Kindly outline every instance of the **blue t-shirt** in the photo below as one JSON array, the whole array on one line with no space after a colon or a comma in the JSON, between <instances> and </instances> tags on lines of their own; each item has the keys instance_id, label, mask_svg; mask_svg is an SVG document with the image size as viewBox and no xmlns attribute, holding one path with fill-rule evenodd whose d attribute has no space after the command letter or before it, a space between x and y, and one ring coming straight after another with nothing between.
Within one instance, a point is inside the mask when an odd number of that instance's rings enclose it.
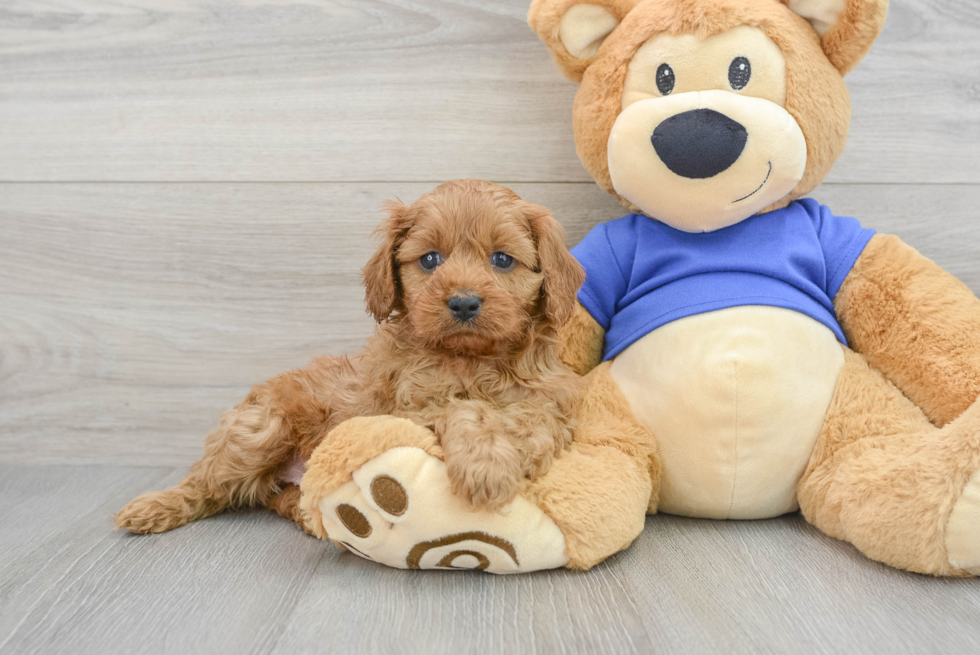
<instances>
[{"instance_id":1,"label":"blue t-shirt","mask_svg":"<svg viewBox=\"0 0 980 655\"><path fill-rule=\"evenodd\" d=\"M763 305L796 310L826 325L845 346L847 342L834 312L833 299L875 230L863 229L856 219L834 216L826 207L809 198L790 203L786 208L750 217L734 225L708 233L687 233L642 215L634 214L596 226L572 252L585 269L587 276L577 298L606 331L604 359L610 359L643 336L662 325L687 316L736 306Z\"/></svg>"}]
</instances>

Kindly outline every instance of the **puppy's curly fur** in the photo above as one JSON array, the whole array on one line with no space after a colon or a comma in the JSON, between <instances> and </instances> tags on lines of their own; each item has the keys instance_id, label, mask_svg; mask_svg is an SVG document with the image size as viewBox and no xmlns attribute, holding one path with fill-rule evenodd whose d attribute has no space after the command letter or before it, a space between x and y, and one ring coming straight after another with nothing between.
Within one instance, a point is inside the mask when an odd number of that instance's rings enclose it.
<instances>
[{"instance_id":1,"label":"puppy's curly fur","mask_svg":"<svg viewBox=\"0 0 980 655\"><path fill-rule=\"evenodd\" d=\"M253 388L243 403L223 414L219 426L205 439L206 454L174 488L137 497L115 516L117 527L145 533L163 532L232 507L267 506L302 525L297 506L298 487L281 483L293 461L305 462L329 431L348 417L386 415L408 418L435 431L441 441L453 490L477 508L498 509L516 496L523 481L541 475L571 439L572 420L580 398L580 379L559 360L558 329L570 318L584 273L563 244L564 231L547 209L524 201L508 189L485 181L460 180L443 184L408 207L394 201L387 204L389 216L379 229L383 243L363 270L367 307L380 324L364 351L355 357L323 357ZM447 306L449 298L461 295L482 300L475 319L460 321ZM431 271L422 266L420 259L436 252L441 263ZM513 258L514 264L493 255L502 252Z\"/></svg>"}]
</instances>

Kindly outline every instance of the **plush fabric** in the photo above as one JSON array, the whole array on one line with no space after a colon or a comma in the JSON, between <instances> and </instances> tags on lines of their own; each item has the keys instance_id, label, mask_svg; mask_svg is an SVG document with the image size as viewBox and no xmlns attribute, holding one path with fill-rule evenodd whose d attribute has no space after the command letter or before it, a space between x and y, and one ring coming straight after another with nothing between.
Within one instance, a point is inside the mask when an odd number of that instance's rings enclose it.
<instances>
[{"instance_id":1,"label":"plush fabric","mask_svg":"<svg viewBox=\"0 0 980 655\"><path fill-rule=\"evenodd\" d=\"M889 0L781 0L796 12L811 21L821 36L822 47L831 63L844 75L854 68L868 51L878 35L885 20Z\"/></svg>"},{"instance_id":2,"label":"plush fabric","mask_svg":"<svg viewBox=\"0 0 980 655\"><path fill-rule=\"evenodd\" d=\"M842 344L847 342L834 314L833 298L874 231L862 228L856 219L835 216L825 207L808 198L772 212L755 216L730 227L702 234L685 233L636 213L595 227L572 252L586 270L586 280L578 294L580 302L606 331L604 359L611 359L644 335L670 322L691 315L743 305L764 305L793 309L819 321L832 330Z\"/></svg>"},{"instance_id":3,"label":"plush fabric","mask_svg":"<svg viewBox=\"0 0 980 655\"><path fill-rule=\"evenodd\" d=\"M942 426L956 418L980 397L980 302L965 285L892 235L877 235L870 242L842 286L835 301L838 317L851 345L920 407L934 424Z\"/></svg>"},{"instance_id":4,"label":"plush fabric","mask_svg":"<svg viewBox=\"0 0 980 655\"><path fill-rule=\"evenodd\" d=\"M720 518L768 517L799 507L808 522L875 559L914 572L963 577L980 572L980 301L966 287L893 236L875 235L803 197L822 181L844 148L851 114L843 75L860 61L884 24L887 0L533 0L528 18L563 73L580 84L572 115L578 155L597 183L637 214L598 227L576 250L589 276L569 320L561 330L561 359L586 379L572 446L498 515L485 521L485 546L458 548L443 533L460 527L466 540L474 536L473 515L460 515L446 496L441 448L427 429L385 418L347 422L330 433L310 460L299 504L308 529L395 566L411 565L414 540L451 549L418 560L419 565L476 567L499 572L560 565L583 570L628 546L643 528L645 512L663 511ZM740 208L730 191L762 161L779 169L766 207ZM776 155L793 141L793 128L803 135L806 153L799 171ZM704 110L724 115L712 124L731 133L718 140L698 133L709 122L675 116ZM508 522L519 516L528 529L525 535ZM670 129L670 143L653 141ZM643 168L657 157L664 166Z\"/></svg>"},{"instance_id":5,"label":"plush fabric","mask_svg":"<svg viewBox=\"0 0 980 655\"><path fill-rule=\"evenodd\" d=\"M587 310L581 304L577 303L571 319L560 331L560 336L562 345L560 357L564 363L579 375L585 375L601 363L604 343L604 331Z\"/></svg>"},{"instance_id":6,"label":"plush fabric","mask_svg":"<svg viewBox=\"0 0 980 655\"><path fill-rule=\"evenodd\" d=\"M322 524L332 540L359 556L397 568L410 569L447 568L470 568L501 574L525 572L559 567L567 563L565 541L561 531L538 506L519 496L505 512L472 512L463 500L451 492L445 463L417 447L395 447L381 452L353 472L353 480L319 499L317 504ZM418 426L411 425L421 442L428 438Z\"/></svg>"},{"instance_id":7,"label":"plush fabric","mask_svg":"<svg viewBox=\"0 0 980 655\"><path fill-rule=\"evenodd\" d=\"M641 0L594 0L585 4L579 0L533 0L529 8L528 19L529 24L541 38L554 45L552 52L555 63L568 78L579 82L584 71L595 57L595 53L590 50L585 58L580 58L568 52L561 38L562 24L569 11L580 5L586 4L602 8L618 21L622 20L635 6ZM583 24L569 30L581 32L587 29ZM593 31L598 35L603 33L605 25Z\"/></svg>"},{"instance_id":8,"label":"plush fabric","mask_svg":"<svg viewBox=\"0 0 980 655\"><path fill-rule=\"evenodd\" d=\"M660 482L660 463L654 436L636 421L623 394L611 378L609 364L604 364L593 370L587 378L588 387L578 416L578 427L572 449L556 461L551 471L526 489L527 498L540 506L562 530L566 540L566 550L571 568L586 569L628 546L639 534L645 523L644 514L656 512Z\"/></svg>"},{"instance_id":9,"label":"plush fabric","mask_svg":"<svg viewBox=\"0 0 980 655\"><path fill-rule=\"evenodd\" d=\"M728 81L729 66L716 66L718 60L731 62L735 57L747 57L750 61L751 74L745 86L739 90L740 94L767 100L781 108L786 103L786 62L780 49L762 30L748 26L739 26L701 40L689 34L659 34L642 45L630 61L623 91L622 109L626 109L633 102L651 97L662 97L659 87L648 89L648 81L655 77L661 65L668 62L674 74L674 80L670 94L677 94L724 87Z\"/></svg>"},{"instance_id":10,"label":"plush fabric","mask_svg":"<svg viewBox=\"0 0 980 655\"><path fill-rule=\"evenodd\" d=\"M442 450L435 435L430 431L421 429L409 420L386 417L351 418L333 429L328 436L314 451L306 465L306 471L301 482L302 494L299 509L304 518L305 525L321 538L328 538L320 508L320 500L331 495L353 479L353 474L375 457L390 449L406 447L419 448L432 457L442 458Z\"/></svg>"},{"instance_id":11,"label":"plush fabric","mask_svg":"<svg viewBox=\"0 0 980 655\"><path fill-rule=\"evenodd\" d=\"M606 40L598 57L585 68L573 111L573 123L578 154L586 168L601 187L620 199L629 209L639 209L615 193L609 174L607 160L607 140L622 107L622 95L630 61L642 45L655 34L693 34L702 39L744 25L758 27L779 46L785 60L787 72L785 110L791 114L807 137L807 165L802 179L787 197L775 203L772 208L786 205L790 201L804 196L819 185L843 150L850 120L850 101L842 77L823 52L818 35L804 19L788 11L774 11L773 0L747 0L738 4L719 0L647 0L630 13ZM555 39L539 31L539 35L556 51Z\"/></svg>"},{"instance_id":12,"label":"plush fabric","mask_svg":"<svg viewBox=\"0 0 980 655\"><path fill-rule=\"evenodd\" d=\"M618 25L619 19L604 7L590 4L580 4L570 8L559 25L558 37L570 55L576 59L583 60L594 57L606 36Z\"/></svg>"},{"instance_id":13,"label":"plush fabric","mask_svg":"<svg viewBox=\"0 0 980 655\"><path fill-rule=\"evenodd\" d=\"M656 436L661 465L660 511L687 516L721 519L768 518L797 510L796 489L823 423L843 360L842 347L828 328L798 312L777 307L741 306L689 316L652 331L615 357L609 370L639 422Z\"/></svg>"},{"instance_id":14,"label":"plush fabric","mask_svg":"<svg viewBox=\"0 0 980 655\"><path fill-rule=\"evenodd\" d=\"M595 370L587 379L588 387L578 418L579 425L574 446L557 459L547 475L527 485L518 498L499 512L473 512L449 490L443 455L432 432L404 419L376 417L350 419L331 431L307 463L299 508L308 529L318 537L328 538L357 555L399 568L477 568L493 573L515 573L562 566L584 570L630 545L643 528L645 512L655 510L656 498L651 491L659 486L659 466L653 436L635 422L619 389L610 381L608 364ZM392 509L375 488L380 477L387 486L401 490Z\"/></svg>"},{"instance_id":15,"label":"plush fabric","mask_svg":"<svg viewBox=\"0 0 980 655\"><path fill-rule=\"evenodd\" d=\"M947 523L946 532L946 546L947 556L952 567L965 570L974 575L980 575L980 471L976 471L964 488L960 498L954 506Z\"/></svg>"},{"instance_id":16,"label":"plush fabric","mask_svg":"<svg viewBox=\"0 0 980 655\"><path fill-rule=\"evenodd\" d=\"M741 96L725 91L713 89L642 100L631 104L619 114L608 138L607 159L610 180L617 193L644 214L684 232L707 232L731 226L764 209L793 190L804 174L806 165L806 139L793 117L783 108L763 98ZM701 134L696 143L691 143L691 131ZM662 193L665 186L673 189L671 194Z\"/></svg>"},{"instance_id":17,"label":"plush fabric","mask_svg":"<svg viewBox=\"0 0 980 655\"><path fill-rule=\"evenodd\" d=\"M947 558L945 534L946 524L969 479L980 466L980 404L975 403L961 417L941 428L934 427L920 409L860 355L849 350L820 436L799 488L799 503L806 519L831 536L849 541L871 558L900 568L937 575L965 576L968 572L953 566Z\"/></svg>"},{"instance_id":18,"label":"plush fabric","mask_svg":"<svg viewBox=\"0 0 980 655\"><path fill-rule=\"evenodd\" d=\"M659 297L641 308L643 297L669 279L673 251L660 239L644 239L629 229L658 219L689 232L706 231L770 276L781 267L801 264L799 256L780 249L778 239L754 252L734 237L760 220L779 218L822 181L844 148L851 115L843 77L865 54L884 24L887 0L652 0L606 8L621 22L611 32L606 18L599 47L580 59L563 47L560 26L574 0L535 0L529 21L567 75L581 83L572 112L578 156L597 184L640 215L599 226L576 250L588 272L580 299L594 321L576 313L562 357L583 370L595 364L598 340L612 361L610 371L636 421L657 437L661 466L660 508L685 514L731 516L739 484L762 491L744 516L754 514L785 493L785 481L768 480L766 466L784 467L789 450L776 435L738 428L758 415L774 417L809 395L821 399L795 418L811 426L809 436L790 441L811 451L795 493L805 517L830 535L849 541L869 556L897 567L938 575L965 576L980 570L980 302L967 288L893 236L877 235L830 250L847 254L823 269L821 309L837 314L837 324L796 308L754 307L717 279L680 300L697 306L698 297L728 298L728 305L661 319L673 306ZM732 119L730 129L765 135L779 111L750 111L750 104L768 103L787 112L806 139L806 165L795 186L752 217L730 207L732 175L718 140L678 140L666 155L657 148L657 133L682 113L709 109ZM782 56L749 53L764 76L761 86L725 83L722 67L736 55L724 44L760 30ZM688 259L717 270L731 268L732 252L694 245L694 233ZM821 331L851 345L813 348ZM813 389L795 389L789 373L802 368ZM787 222L785 228L801 239L814 228ZM762 419L761 427L779 427L778 419ZM688 120L683 129L698 130L703 123ZM784 323L780 314L794 311L794 320ZM659 224L651 233L672 234Z\"/></svg>"}]
</instances>

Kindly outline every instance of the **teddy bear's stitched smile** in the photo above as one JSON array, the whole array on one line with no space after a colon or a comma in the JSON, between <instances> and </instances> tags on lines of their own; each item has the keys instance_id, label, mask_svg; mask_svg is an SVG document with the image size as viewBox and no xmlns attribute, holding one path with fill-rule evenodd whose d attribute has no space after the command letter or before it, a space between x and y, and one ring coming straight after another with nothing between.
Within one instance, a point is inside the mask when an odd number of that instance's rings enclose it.
<instances>
[{"instance_id":1,"label":"teddy bear's stitched smile","mask_svg":"<svg viewBox=\"0 0 980 655\"><path fill-rule=\"evenodd\" d=\"M765 185L768 181L770 177L772 170L772 162L769 160L767 173L762 183L754 191L747 195L732 202L734 204L745 200L759 192Z\"/></svg>"}]
</instances>

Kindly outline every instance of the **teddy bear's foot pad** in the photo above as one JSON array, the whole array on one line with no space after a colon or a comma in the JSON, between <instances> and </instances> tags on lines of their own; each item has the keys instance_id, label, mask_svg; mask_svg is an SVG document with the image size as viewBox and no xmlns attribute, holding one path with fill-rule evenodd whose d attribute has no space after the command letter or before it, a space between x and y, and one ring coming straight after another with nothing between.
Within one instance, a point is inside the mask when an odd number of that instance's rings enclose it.
<instances>
[{"instance_id":1,"label":"teddy bear's foot pad","mask_svg":"<svg viewBox=\"0 0 980 655\"><path fill-rule=\"evenodd\" d=\"M406 569L477 569L500 574L556 568L566 564L564 536L552 520L535 505L521 496L498 512L474 511L451 492L444 463L417 447L397 447L384 452L355 471L352 480L319 501L324 527L330 539L341 544L356 555L394 567Z\"/></svg>"},{"instance_id":2,"label":"teddy bear's foot pad","mask_svg":"<svg viewBox=\"0 0 980 655\"><path fill-rule=\"evenodd\" d=\"M980 577L980 471L976 471L973 475L954 506L947 525L946 536L947 555L952 566L963 569Z\"/></svg>"}]
</instances>

